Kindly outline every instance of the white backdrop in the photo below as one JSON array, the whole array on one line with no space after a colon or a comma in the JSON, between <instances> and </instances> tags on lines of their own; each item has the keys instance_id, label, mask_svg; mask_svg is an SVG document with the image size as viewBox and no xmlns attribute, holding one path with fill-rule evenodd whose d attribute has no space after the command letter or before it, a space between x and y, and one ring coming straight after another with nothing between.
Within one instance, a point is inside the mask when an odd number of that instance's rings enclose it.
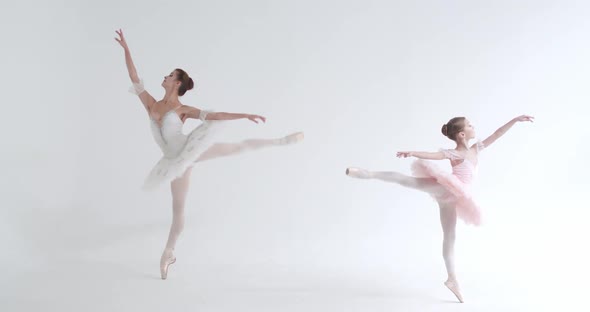
<instances>
[{"instance_id":1,"label":"white backdrop","mask_svg":"<svg viewBox=\"0 0 590 312\"><path fill-rule=\"evenodd\" d=\"M588 202L586 198L590 131L584 123L588 108L589 3L560 1L412 1L125 1L79 2L63 0L57 3L25 2L2 4L2 84L4 88L3 163L0 229L6 278L0 283L0 310L99 311L186 309L209 311L351 311L364 310L442 311L455 308L452 295L442 287L445 275L440 249L441 237L436 204L426 195L382 182L353 180L343 175L347 165L408 173L411 160L394 158L397 150L433 150L454 145L440 134L440 126L453 116L466 116L474 123L481 139L515 116L529 113L538 119L532 124L518 124L481 156L478 196L488 218L483 228L458 226L457 264L470 311L517 311L539 307L575 305L588 274L586 249ZM113 38L118 27L124 31L141 78L156 99L164 95L159 83L173 68L182 67L194 78L198 87L180 99L186 104L220 111L258 113L269 118L264 126L238 120L230 127L245 137L278 137L301 129L307 136L299 145L269 149L208 162L194 168L187 208L187 225L177 248L178 260L166 281L159 281L158 262L169 228L171 211L168 187L147 194L138 188L161 154L150 135L147 117L138 99L130 93L123 52ZM197 124L188 122L186 132Z\"/></svg>"}]
</instances>

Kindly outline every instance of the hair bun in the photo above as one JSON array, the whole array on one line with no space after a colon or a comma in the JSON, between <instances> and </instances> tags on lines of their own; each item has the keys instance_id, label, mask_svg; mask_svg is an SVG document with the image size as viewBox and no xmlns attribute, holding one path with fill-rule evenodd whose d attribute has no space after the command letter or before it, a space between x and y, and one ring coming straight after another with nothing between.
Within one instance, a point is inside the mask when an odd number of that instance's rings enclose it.
<instances>
[{"instance_id":1,"label":"hair bun","mask_svg":"<svg viewBox=\"0 0 590 312\"><path fill-rule=\"evenodd\" d=\"M189 77L188 80L187 86L187 90L190 90L194 88L194 84L193 79Z\"/></svg>"},{"instance_id":2,"label":"hair bun","mask_svg":"<svg viewBox=\"0 0 590 312\"><path fill-rule=\"evenodd\" d=\"M445 123L442 127L441 131L444 136L448 136L448 125L446 124Z\"/></svg>"}]
</instances>

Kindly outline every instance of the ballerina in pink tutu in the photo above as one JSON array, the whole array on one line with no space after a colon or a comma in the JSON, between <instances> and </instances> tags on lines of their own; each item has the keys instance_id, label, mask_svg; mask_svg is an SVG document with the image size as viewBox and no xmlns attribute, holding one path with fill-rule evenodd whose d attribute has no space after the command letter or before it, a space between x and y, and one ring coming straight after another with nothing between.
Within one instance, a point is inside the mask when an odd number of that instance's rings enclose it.
<instances>
[{"instance_id":1,"label":"ballerina in pink tutu","mask_svg":"<svg viewBox=\"0 0 590 312\"><path fill-rule=\"evenodd\" d=\"M511 120L497 130L485 140L470 145L469 141L475 138L475 130L471 123L464 117L455 117L442 126L442 134L457 143L455 149L442 149L437 152L426 152L406 151L396 153L399 158L414 157L419 158L411 166L414 177L395 172L374 172L359 168L351 167L346 170L346 174L351 177L363 179L376 179L397 184L425 192L432 196L438 203L440 210L440 218L443 231L443 257L448 275L448 279L444 284L452 291L460 302L464 302L455 273L454 262L454 254L455 232L457 217L461 218L465 223L477 226L481 224L480 209L472 197L471 184L477 172L478 156L481 151L489 146L508 131L516 122L533 121L534 117L526 115L522 115ZM425 160L443 160L448 158L452 167L452 173L446 172L433 163Z\"/></svg>"}]
</instances>

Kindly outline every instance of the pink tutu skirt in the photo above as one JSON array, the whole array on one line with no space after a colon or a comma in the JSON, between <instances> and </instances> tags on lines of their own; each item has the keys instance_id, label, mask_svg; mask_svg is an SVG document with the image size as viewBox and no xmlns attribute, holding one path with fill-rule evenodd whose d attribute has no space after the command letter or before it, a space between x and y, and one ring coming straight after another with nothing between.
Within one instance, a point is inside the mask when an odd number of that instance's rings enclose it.
<instances>
[{"instance_id":1,"label":"pink tutu skirt","mask_svg":"<svg viewBox=\"0 0 590 312\"><path fill-rule=\"evenodd\" d=\"M457 216L467 224L477 226L481 225L481 210L473 198L470 190L471 185L462 181L455 175L444 170L432 162L421 160L417 160L412 164L411 169L414 176L419 177L425 177L434 178L447 191L443 195L439 194L429 194L438 202L445 203L454 205L456 210Z\"/></svg>"}]
</instances>

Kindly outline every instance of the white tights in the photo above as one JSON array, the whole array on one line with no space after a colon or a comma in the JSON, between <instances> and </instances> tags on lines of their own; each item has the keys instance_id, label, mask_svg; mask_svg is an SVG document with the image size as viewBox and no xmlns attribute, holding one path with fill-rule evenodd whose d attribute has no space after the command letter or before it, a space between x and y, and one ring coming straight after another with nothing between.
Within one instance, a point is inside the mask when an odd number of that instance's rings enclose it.
<instances>
[{"instance_id":1,"label":"white tights","mask_svg":"<svg viewBox=\"0 0 590 312\"><path fill-rule=\"evenodd\" d=\"M172 216L172 223L166 245L166 250L174 250L177 241L184 227L185 213L185 204L189 188L192 167L186 170L182 177L176 179L171 182L172 206L173 215ZM216 158L238 154L247 151L255 150L266 147L288 144L292 143L285 140L294 135L292 135L284 138L274 139L251 139L236 143L218 143L213 145L202 154L195 162L200 162Z\"/></svg>"},{"instance_id":2,"label":"white tights","mask_svg":"<svg viewBox=\"0 0 590 312\"><path fill-rule=\"evenodd\" d=\"M362 178L376 179L387 182L394 183L430 194L442 196L447 193L446 189L439 184L434 178L422 178L409 176L396 172L371 172L359 168ZM450 280L455 280L454 251L457 217L455 207L451 204L439 202L440 214L440 219L443 232L443 257L448 275Z\"/></svg>"}]
</instances>

